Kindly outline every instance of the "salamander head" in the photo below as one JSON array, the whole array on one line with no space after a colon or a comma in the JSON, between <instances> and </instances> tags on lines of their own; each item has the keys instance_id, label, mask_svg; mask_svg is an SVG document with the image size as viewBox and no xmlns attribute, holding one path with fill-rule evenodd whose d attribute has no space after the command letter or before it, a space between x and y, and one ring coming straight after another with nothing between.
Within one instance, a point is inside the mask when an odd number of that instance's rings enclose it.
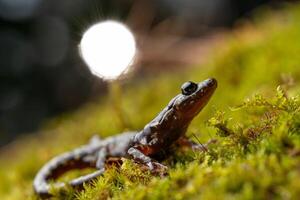
<instances>
[{"instance_id":1,"label":"salamander head","mask_svg":"<svg viewBox=\"0 0 300 200\"><path fill-rule=\"evenodd\" d=\"M195 83L190 81L184 83L181 87L182 94L181 92L180 96L179 94L173 103L172 107L176 110L177 114L186 118L190 118L191 119L197 115L207 103L217 87L217 82L214 78L210 78L208 79L203 81L199 83Z\"/></svg>"},{"instance_id":2,"label":"salamander head","mask_svg":"<svg viewBox=\"0 0 300 200\"><path fill-rule=\"evenodd\" d=\"M170 145L183 135L184 135L189 125L192 120L201 110L207 103L214 92L217 86L217 82L215 79L211 78L197 84L189 81L183 84L181 88L182 93L178 95L171 100L168 105L157 117L144 127L142 131L135 135L133 142L134 146L146 155L150 155L159 152Z\"/></svg>"}]
</instances>

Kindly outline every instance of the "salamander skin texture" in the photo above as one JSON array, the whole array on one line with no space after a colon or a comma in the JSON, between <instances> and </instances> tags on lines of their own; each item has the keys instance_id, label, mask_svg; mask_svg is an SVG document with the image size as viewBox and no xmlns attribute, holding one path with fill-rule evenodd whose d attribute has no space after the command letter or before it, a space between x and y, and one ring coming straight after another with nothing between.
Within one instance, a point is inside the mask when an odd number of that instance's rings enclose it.
<instances>
[{"instance_id":1,"label":"salamander skin texture","mask_svg":"<svg viewBox=\"0 0 300 200\"><path fill-rule=\"evenodd\" d=\"M146 165L150 171L168 169L157 161L160 157L165 157L167 150L174 146L180 147L182 146L189 147L196 150L205 150L207 145L200 145L189 140L185 135L187 129L190 123L193 119L205 106L217 87L217 82L214 78L210 78L199 83L195 83L190 81L184 83L181 88L181 93L174 97L162 111L139 132L128 132L102 139L96 136L92 138L89 144L80 147L69 152L64 153L52 159L41 168L34 179L33 186L36 193L41 197L47 197L51 196L50 188L62 189L67 186L77 188L81 188L84 184L96 179L104 173L105 169L105 163L109 157L123 157L130 158L139 163ZM97 169L93 173L76 178L66 183L60 182L53 182L63 174L70 170L88 168L88 167Z\"/></svg>"}]
</instances>

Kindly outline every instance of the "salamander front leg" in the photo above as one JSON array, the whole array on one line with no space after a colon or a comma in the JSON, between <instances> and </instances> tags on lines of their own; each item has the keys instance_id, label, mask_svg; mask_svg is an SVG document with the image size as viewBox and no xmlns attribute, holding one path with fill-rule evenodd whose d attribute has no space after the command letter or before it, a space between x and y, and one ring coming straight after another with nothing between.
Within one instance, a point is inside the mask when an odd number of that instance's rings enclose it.
<instances>
[{"instance_id":1,"label":"salamander front leg","mask_svg":"<svg viewBox=\"0 0 300 200\"><path fill-rule=\"evenodd\" d=\"M136 161L147 165L150 171L155 173L158 172L164 172L168 169L167 168L166 166L161 164L157 162L152 160L151 158L147 156L139 150L133 147L132 147L128 150L128 154L133 157L134 160Z\"/></svg>"}]
</instances>

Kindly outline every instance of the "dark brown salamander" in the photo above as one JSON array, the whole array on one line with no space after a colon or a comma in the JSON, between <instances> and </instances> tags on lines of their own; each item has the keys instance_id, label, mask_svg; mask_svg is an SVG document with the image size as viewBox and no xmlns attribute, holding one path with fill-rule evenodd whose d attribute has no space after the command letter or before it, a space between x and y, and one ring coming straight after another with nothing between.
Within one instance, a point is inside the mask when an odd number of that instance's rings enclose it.
<instances>
[{"instance_id":1,"label":"dark brown salamander","mask_svg":"<svg viewBox=\"0 0 300 200\"><path fill-rule=\"evenodd\" d=\"M92 138L90 143L74 150L60 155L54 158L41 168L34 180L33 185L35 192L41 196L49 196L51 188L61 189L68 185L72 187L80 187L85 183L95 179L101 175L105 170L104 166L106 160L110 157L123 157L132 158L137 162L145 164L152 171L159 169L166 169L166 167L154 160L164 154L172 145L185 146L190 147L194 149L203 150L204 146L195 143L189 140L185 137L185 133L191 121L202 109L207 103L217 87L217 81L211 78L197 84L192 82L187 82L183 84L181 88L182 92L171 100L167 106L149 123L139 132L129 132L107 138L102 140L96 137ZM88 167L97 168L95 172L72 180L67 183L59 182L49 183L50 180L56 179L69 170L86 168Z\"/></svg>"}]
</instances>

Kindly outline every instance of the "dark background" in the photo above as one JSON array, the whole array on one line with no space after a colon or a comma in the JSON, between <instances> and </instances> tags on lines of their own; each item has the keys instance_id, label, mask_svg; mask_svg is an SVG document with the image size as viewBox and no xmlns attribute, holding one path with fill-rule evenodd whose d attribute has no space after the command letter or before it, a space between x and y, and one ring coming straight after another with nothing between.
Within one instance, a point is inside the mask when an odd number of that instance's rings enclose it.
<instances>
[{"instance_id":1,"label":"dark background","mask_svg":"<svg viewBox=\"0 0 300 200\"><path fill-rule=\"evenodd\" d=\"M67 111L75 109L84 103L106 93L106 83L91 75L79 56L77 47L84 30L95 22L107 19L114 19L122 21L130 26L134 33L151 37L151 30L159 30L159 36L179 35L183 38L189 38L202 37L221 28L231 28L239 18L249 16L253 9L263 4L267 4L277 8L285 1L251 0L216 0L212 1L194 0L91 0L0 0L0 146L12 141L19 134L34 131L46 119ZM145 71L141 70L136 72L135 77ZM160 30L156 27L165 27Z\"/></svg>"}]
</instances>

